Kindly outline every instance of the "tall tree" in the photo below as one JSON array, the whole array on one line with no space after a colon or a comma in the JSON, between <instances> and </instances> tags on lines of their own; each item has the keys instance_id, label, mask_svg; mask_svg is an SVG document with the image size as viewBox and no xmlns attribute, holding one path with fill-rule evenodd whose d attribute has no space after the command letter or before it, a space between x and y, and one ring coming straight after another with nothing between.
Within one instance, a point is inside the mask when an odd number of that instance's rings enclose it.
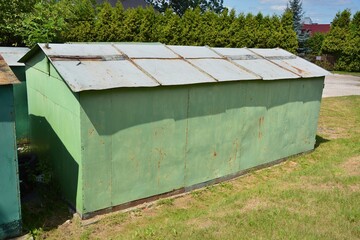
<instances>
[{"instance_id":1,"label":"tall tree","mask_svg":"<svg viewBox=\"0 0 360 240\"><path fill-rule=\"evenodd\" d=\"M360 29L359 25L360 21L360 12L356 12L351 19L351 13L349 9L345 10L337 13L332 23L331 29L329 33L323 42L322 48L322 52L325 53L330 54L335 57L336 62L334 66L334 70L354 71L356 72L360 71Z\"/></svg>"},{"instance_id":2,"label":"tall tree","mask_svg":"<svg viewBox=\"0 0 360 240\"><path fill-rule=\"evenodd\" d=\"M295 32L297 33L301 32L301 29L302 25L301 21L304 15L304 12L302 6L302 0L289 0L288 4L287 5L286 11L291 11L293 15L293 27Z\"/></svg>"},{"instance_id":3,"label":"tall tree","mask_svg":"<svg viewBox=\"0 0 360 240\"><path fill-rule=\"evenodd\" d=\"M165 12L166 9L171 9L177 14L180 16L184 15L187 9L194 9L198 7L199 7L202 12L205 12L207 10L213 11L217 13L219 13L224 9L223 4L223 0L147 0L145 1L151 4L152 4L155 9L160 12Z\"/></svg>"},{"instance_id":4,"label":"tall tree","mask_svg":"<svg viewBox=\"0 0 360 240\"><path fill-rule=\"evenodd\" d=\"M66 30L66 25L65 16L63 15L63 11L56 2L55 0L48 0L50 1L39 2L34 5L32 12L25 14L22 22L17 25L17 35L22 37L24 43L28 46L33 47L36 43L47 42L62 42L62 31Z\"/></svg>"},{"instance_id":5,"label":"tall tree","mask_svg":"<svg viewBox=\"0 0 360 240\"><path fill-rule=\"evenodd\" d=\"M21 23L26 13L30 13L33 9L34 5L39 1L37 0L0 0L0 45L10 46L13 45L22 45L22 40L21 36L16 35L17 29L17 25Z\"/></svg>"},{"instance_id":6,"label":"tall tree","mask_svg":"<svg viewBox=\"0 0 360 240\"><path fill-rule=\"evenodd\" d=\"M308 51L306 47L306 42L310 36L308 32L304 31L302 31L302 22L301 22L304 15L304 12L302 6L302 0L289 0L286 10L292 13L293 21L293 28L296 33L296 34L298 41L298 47L297 51L300 53L305 53Z\"/></svg>"}]
</instances>

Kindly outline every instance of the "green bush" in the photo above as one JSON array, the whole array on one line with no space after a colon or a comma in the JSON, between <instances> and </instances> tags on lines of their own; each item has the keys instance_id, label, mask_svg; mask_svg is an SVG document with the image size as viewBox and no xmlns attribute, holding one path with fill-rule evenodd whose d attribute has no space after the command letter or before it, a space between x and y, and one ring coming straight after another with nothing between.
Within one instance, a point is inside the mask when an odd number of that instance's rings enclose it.
<instances>
[{"instance_id":1,"label":"green bush","mask_svg":"<svg viewBox=\"0 0 360 240\"><path fill-rule=\"evenodd\" d=\"M162 13L155 11L152 7L124 9L120 2L114 7L107 2L100 5L95 4L93 0L73 0L43 1L39 0L32 9L21 15L16 34L20 39L13 39L13 44L24 44L31 47L38 42L119 42L123 41L132 42L161 42L166 44L226 47L246 47L269 48L280 47L292 52L296 52L297 46L296 34L293 29L292 14L288 11L281 16L264 16L260 13L256 15L250 14L236 14L235 10L230 11L226 8L219 13L197 7L187 9L181 17L169 9Z\"/></svg>"}]
</instances>

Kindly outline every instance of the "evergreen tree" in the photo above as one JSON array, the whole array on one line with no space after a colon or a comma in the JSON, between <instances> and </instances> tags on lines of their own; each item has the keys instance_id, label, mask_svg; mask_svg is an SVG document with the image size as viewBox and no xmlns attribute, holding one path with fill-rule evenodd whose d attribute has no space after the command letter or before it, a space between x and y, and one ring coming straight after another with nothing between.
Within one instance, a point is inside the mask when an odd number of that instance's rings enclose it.
<instances>
[{"instance_id":1,"label":"evergreen tree","mask_svg":"<svg viewBox=\"0 0 360 240\"><path fill-rule=\"evenodd\" d=\"M289 0L287 7L285 11L287 12L291 12L293 17L293 28L297 36L298 42L298 50L297 48L298 53L306 53L308 50L305 44L307 40L310 36L308 32L304 31L302 31L302 22L301 22L304 15L304 12L302 6L302 0Z\"/></svg>"},{"instance_id":2,"label":"evergreen tree","mask_svg":"<svg viewBox=\"0 0 360 240\"><path fill-rule=\"evenodd\" d=\"M19 23L17 27L16 34L22 37L24 43L28 46L33 47L36 43L47 42L63 42L62 33L66 28L66 22L63 13L63 11L55 1L46 1L44 2L38 2L34 7L32 12L24 14L24 17L21 23Z\"/></svg>"},{"instance_id":3,"label":"evergreen tree","mask_svg":"<svg viewBox=\"0 0 360 240\"><path fill-rule=\"evenodd\" d=\"M293 28L294 30L298 35L301 31L302 25L301 21L304 15L304 12L302 6L302 0L289 0L287 7L285 11L290 11L293 15Z\"/></svg>"},{"instance_id":4,"label":"evergreen tree","mask_svg":"<svg viewBox=\"0 0 360 240\"><path fill-rule=\"evenodd\" d=\"M18 33L18 25L20 25L24 18L26 14L32 12L34 6L39 0L0 0L0 46L23 45L22 38Z\"/></svg>"},{"instance_id":5,"label":"evergreen tree","mask_svg":"<svg viewBox=\"0 0 360 240\"><path fill-rule=\"evenodd\" d=\"M351 20L351 13L348 9L341 12L338 12L335 17L329 33L326 37L323 43L322 48L322 52L333 55L336 61L334 66L335 70L353 71L360 72L360 29L359 25L360 19L360 12L355 13Z\"/></svg>"},{"instance_id":6,"label":"evergreen tree","mask_svg":"<svg viewBox=\"0 0 360 240\"><path fill-rule=\"evenodd\" d=\"M65 19L66 25L61 33L63 41L78 42L95 41L95 33L94 29L96 12L95 10L96 6L97 6L93 0L62 0L57 2L57 8L61 9L62 15Z\"/></svg>"},{"instance_id":7,"label":"evergreen tree","mask_svg":"<svg viewBox=\"0 0 360 240\"><path fill-rule=\"evenodd\" d=\"M146 2L150 3L157 11L161 12L165 12L166 9L171 9L177 14L180 16L184 15L187 9L194 9L198 7L200 8L202 12L209 10L214 12L219 13L224 9L223 4L223 0L146 0Z\"/></svg>"},{"instance_id":8,"label":"evergreen tree","mask_svg":"<svg viewBox=\"0 0 360 240\"><path fill-rule=\"evenodd\" d=\"M306 46L309 50L309 53L314 55L318 55L321 53L321 49L326 36L325 34L321 33L315 33L314 35L309 38L306 42Z\"/></svg>"},{"instance_id":9,"label":"evergreen tree","mask_svg":"<svg viewBox=\"0 0 360 240\"><path fill-rule=\"evenodd\" d=\"M31 46L38 42L64 42L68 41L77 42L105 41L109 42L132 41L152 42L159 41L166 44L183 45L196 45L200 46L207 45L214 47L256 47L267 48L280 47L293 52L297 45L296 37L292 23L292 14L288 12L280 17L275 15L271 17L262 15L242 14L236 15L236 12L225 9L219 13L212 11L210 7L204 12L201 6L188 8L181 17L168 7L164 13L160 13L151 8L135 8L125 10L120 2L114 7L107 2L97 6L93 0L50 0L40 1L27 13L23 13L22 21L17 23L16 32L20 38L19 42ZM349 25L351 29L357 29L358 15ZM352 37L352 43L357 44L356 39ZM214 5L215 1L206 1Z\"/></svg>"},{"instance_id":10,"label":"evergreen tree","mask_svg":"<svg viewBox=\"0 0 360 240\"><path fill-rule=\"evenodd\" d=\"M157 21L158 21L156 27L156 35L158 36L157 41L167 44L177 45L180 44L181 32L182 32L181 25L181 19L178 15L173 13L170 9L167 9L164 14L158 14Z\"/></svg>"},{"instance_id":11,"label":"evergreen tree","mask_svg":"<svg viewBox=\"0 0 360 240\"><path fill-rule=\"evenodd\" d=\"M112 28L113 23L112 19L113 13L113 8L109 2L106 2L101 5L99 13L97 15L94 31L96 35L95 36L95 40L99 42L102 42L111 41L111 31L108 30Z\"/></svg>"}]
</instances>

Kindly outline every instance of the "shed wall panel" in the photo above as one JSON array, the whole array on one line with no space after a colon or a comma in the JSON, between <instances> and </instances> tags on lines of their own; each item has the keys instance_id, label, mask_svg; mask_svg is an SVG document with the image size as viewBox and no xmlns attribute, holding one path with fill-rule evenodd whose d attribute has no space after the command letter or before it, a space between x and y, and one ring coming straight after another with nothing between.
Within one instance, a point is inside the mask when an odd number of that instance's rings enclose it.
<instances>
[{"instance_id":1,"label":"shed wall panel","mask_svg":"<svg viewBox=\"0 0 360 240\"><path fill-rule=\"evenodd\" d=\"M0 86L0 239L20 234L21 230L21 221L20 198L18 176L18 164L17 159L15 129L13 89L13 85Z\"/></svg>"},{"instance_id":2,"label":"shed wall panel","mask_svg":"<svg viewBox=\"0 0 360 240\"><path fill-rule=\"evenodd\" d=\"M56 182L58 182L66 200L81 212L82 210L82 177L81 154L80 123L80 107L77 94L71 92L69 88L63 80L58 79L58 75L52 65L46 59L40 56L36 56L28 65L34 66L26 70L27 80L27 85L30 121L31 131L30 136L32 145L35 147L34 150L42 161L49 163L52 168ZM41 71L48 68L48 72Z\"/></svg>"},{"instance_id":3,"label":"shed wall panel","mask_svg":"<svg viewBox=\"0 0 360 240\"><path fill-rule=\"evenodd\" d=\"M102 91L83 91L80 96L82 109L81 122L83 144L84 178L84 212L87 213L182 188L190 189L195 185L234 174L253 167L313 149L323 83L323 78L296 80L281 80L274 82L252 80L248 81L207 84L174 87L161 87L149 89L117 89Z\"/></svg>"},{"instance_id":4,"label":"shed wall panel","mask_svg":"<svg viewBox=\"0 0 360 240\"><path fill-rule=\"evenodd\" d=\"M25 66L17 66L13 67L10 67L14 73L21 83L19 84L14 85L15 116L16 128L16 133L17 141L20 142L27 141L29 137L29 131L30 131L29 127L28 104L27 98L25 70Z\"/></svg>"},{"instance_id":5,"label":"shed wall panel","mask_svg":"<svg viewBox=\"0 0 360 240\"><path fill-rule=\"evenodd\" d=\"M84 151L83 159L87 162L84 168L84 206L89 212L110 206L114 206L131 201L166 192L183 187L184 177L184 158L186 139L186 122L188 93L186 88L163 88L141 89L117 89L98 92L92 91L82 92L80 96L82 108L82 135ZM98 192L102 192L100 197Z\"/></svg>"}]
</instances>

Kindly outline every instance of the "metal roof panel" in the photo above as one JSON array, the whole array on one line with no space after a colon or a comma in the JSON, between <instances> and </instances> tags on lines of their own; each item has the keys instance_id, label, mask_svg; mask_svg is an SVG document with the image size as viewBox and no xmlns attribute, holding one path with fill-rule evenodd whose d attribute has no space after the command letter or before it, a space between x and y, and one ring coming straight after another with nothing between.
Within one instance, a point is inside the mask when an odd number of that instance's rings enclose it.
<instances>
[{"instance_id":1,"label":"metal roof panel","mask_svg":"<svg viewBox=\"0 0 360 240\"><path fill-rule=\"evenodd\" d=\"M138 59L133 61L150 74L162 85L182 85L198 83L212 82L216 82L216 80L206 74L201 72L194 67L190 64L183 60L177 59L170 59L172 60L164 59Z\"/></svg>"},{"instance_id":2,"label":"metal roof panel","mask_svg":"<svg viewBox=\"0 0 360 240\"><path fill-rule=\"evenodd\" d=\"M220 54L224 56L237 56L256 55L256 54L250 51L246 48L211 48L215 51Z\"/></svg>"},{"instance_id":3,"label":"metal roof panel","mask_svg":"<svg viewBox=\"0 0 360 240\"><path fill-rule=\"evenodd\" d=\"M272 61L280 66L293 72L305 78L312 77L318 77L327 75L331 74L331 73L318 66L299 57L298 57L294 59L274 60L270 60Z\"/></svg>"},{"instance_id":4,"label":"metal roof panel","mask_svg":"<svg viewBox=\"0 0 360 240\"><path fill-rule=\"evenodd\" d=\"M247 80L260 79L259 77L252 74L238 67L234 64L224 59L189 59L188 61L201 69L205 72L206 72L215 78L219 81L228 81L243 80Z\"/></svg>"},{"instance_id":5,"label":"metal roof panel","mask_svg":"<svg viewBox=\"0 0 360 240\"><path fill-rule=\"evenodd\" d=\"M165 59L180 58L163 44L114 44L115 47L125 54L130 58L138 58Z\"/></svg>"},{"instance_id":6,"label":"metal roof panel","mask_svg":"<svg viewBox=\"0 0 360 240\"><path fill-rule=\"evenodd\" d=\"M57 61L53 62L54 66L73 91L78 92L86 90L98 90L125 87L149 87L158 86L159 84L144 73L128 60L124 60L122 61L81 61L83 62L75 61Z\"/></svg>"},{"instance_id":7,"label":"metal roof panel","mask_svg":"<svg viewBox=\"0 0 360 240\"><path fill-rule=\"evenodd\" d=\"M272 57L276 56L283 57L289 56L288 57L292 56L296 56L291 53L282 49L278 48L270 49L263 49L257 48L259 49L254 48L250 48L249 50L255 53L264 57Z\"/></svg>"},{"instance_id":8,"label":"metal roof panel","mask_svg":"<svg viewBox=\"0 0 360 240\"><path fill-rule=\"evenodd\" d=\"M168 47L179 55L185 58L191 59L192 58L219 58L223 57L213 51L207 47L195 46L177 46L171 45L173 46L168 46Z\"/></svg>"},{"instance_id":9,"label":"metal roof panel","mask_svg":"<svg viewBox=\"0 0 360 240\"><path fill-rule=\"evenodd\" d=\"M263 80L289 79L299 78L301 77L297 75L265 59L256 59L252 60L234 60L234 62L247 69L255 73L263 78Z\"/></svg>"},{"instance_id":10,"label":"metal roof panel","mask_svg":"<svg viewBox=\"0 0 360 240\"><path fill-rule=\"evenodd\" d=\"M292 54L282 49L276 48L278 49L252 49L250 50L262 56L280 66L286 69L303 77L315 77L327 75L331 74L331 73L316 65L302 58Z\"/></svg>"},{"instance_id":11,"label":"metal roof panel","mask_svg":"<svg viewBox=\"0 0 360 240\"><path fill-rule=\"evenodd\" d=\"M39 46L46 55L51 56L71 56L75 57L80 56L84 57L89 56L87 57L100 56L117 55L121 56L121 53L119 52L110 44L103 43L99 44L88 44L84 43L74 44L45 44L41 43L43 44L38 44Z\"/></svg>"},{"instance_id":12,"label":"metal roof panel","mask_svg":"<svg viewBox=\"0 0 360 240\"><path fill-rule=\"evenodd\" d=\"M188 46L168 46L161 44L135 43L77 43L75 44L39 44L28 52L20 61L27 62L39 51L43 51L51 61L59 73L69 85L73 91L96 90L123 87L170 85L182 85L209 82L261 79L266 80L306 78L326 75L328 72L282 49L258 49L236 48L215 48Z\"/></svg>"},{"instance_id":13,"label":"metal roof panel","mask_svg":"<svg viewBox=\"0 0 360 240\"><path fill-rule=\"evenodd\" d=\"M23 63L19 63L18 60L22 57L30 50L29 48L19 47L0 47L0 54L1 54L3 58L9 66L24 66L24 64Z\"/></svg>"},{"instance_id":14,"label":"metal roof panel","mask_svg":"<svg viewBox=\"0 0 360 240\"><path fill-rule=\"evenodd\" d=\"M0 53L0 85L5 85L16 84L20 83L20 82L12 71L7 63L4 59Z\"/></svg>"},{"instance_id":15,"label":"metal roof panel","mask_svg":"<svg viewBox=\"0 0 360 240\"><path fill-rule=\"evenodd\" d=\"M231 59L236 63L241 66L256 74L260 76L265 80L288 79L299 78L300 76L290 71L279 66L255 52L249 49L243 48L239 49L235 48L214 48L215 51ZM276 49L271 49L270 54L276 54ZM289 53L284 51L279 53L283 55L286 54L290 54L291 57L293 55Z\"/></svg>"}]
</instances>

